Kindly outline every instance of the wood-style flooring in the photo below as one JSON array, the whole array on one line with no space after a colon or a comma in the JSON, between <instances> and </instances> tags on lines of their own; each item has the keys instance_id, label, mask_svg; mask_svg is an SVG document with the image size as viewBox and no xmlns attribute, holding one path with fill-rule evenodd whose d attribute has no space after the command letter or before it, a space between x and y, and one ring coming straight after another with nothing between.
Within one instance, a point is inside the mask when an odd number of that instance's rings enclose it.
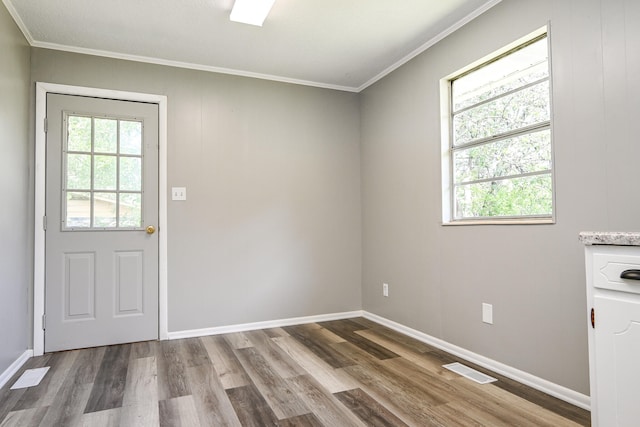
<instances>
[{"instance_id":1,"label":"wood-style flooring","mask_svg":"<svg viewBox=\"0 0 640 427\"><path fill-rule=\"evenodd\" d=\"M0 426L44 426L328 426L561 426L590 425L588 412L457 358L363 318L350 319L189 339L136 343L54 353L32 358L0 392ZM447 370L441 365L458 361L500 379L494 383L481 385ZM16 390L8 389L25 369L50 366L50 370L38 386Z\"/></svg>"}]
</instances>

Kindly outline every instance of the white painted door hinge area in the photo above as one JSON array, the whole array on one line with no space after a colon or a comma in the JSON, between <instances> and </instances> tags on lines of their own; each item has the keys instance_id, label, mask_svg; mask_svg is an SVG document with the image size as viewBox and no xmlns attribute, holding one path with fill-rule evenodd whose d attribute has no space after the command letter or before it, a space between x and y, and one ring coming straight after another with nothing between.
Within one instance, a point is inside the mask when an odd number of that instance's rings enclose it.
<instances>
[{"instance_id":1,"label":"white painted door hinge area","mask_svg":"<svg viewBox=\"0 0 640 427\"><path fill-rule=\"evenodd\" d=\"M47 216L45 216L47 215L43 216L43 230L46 231L47 229Z\"/></svg>"},{"instance_id":2,"label":"white painted door hinge area","mask_svg":"<svg viewBox=\"0 0 640 427\"><path fill-rule=\"evenodd\" d=\"M45 116L44 121L44 132L47 133L48 131L48 120Z\"/></svg>"},{"instance_id":3,"label":"white painted door hinge area","mask_svg":"<svg viewBox=\"0 0 640 427\"><path fill-rule=\"evenodd\" d=\"M46 314L43 314L42 317L42 329L45 330L46 328Z\"/></svg>"}]
</instances>

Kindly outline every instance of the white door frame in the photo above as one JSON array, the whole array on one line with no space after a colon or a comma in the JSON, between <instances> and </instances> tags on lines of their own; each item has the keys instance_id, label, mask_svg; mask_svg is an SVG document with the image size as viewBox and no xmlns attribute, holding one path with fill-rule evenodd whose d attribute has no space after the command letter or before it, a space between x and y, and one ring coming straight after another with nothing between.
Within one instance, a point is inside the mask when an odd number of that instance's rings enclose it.
<instances>
[{"instance_id":1,"label":"white door frame","mask_svg":"<svg viewBox=\"0 0 640 427\"><path fill-rule=\"evenodd\" d=\"M159 319L159 339L164 340L168 339L167 262L167 124L167 96L159 95L56 84L50 83L36 82L35 146L35 195L34 260L33 325L33 352L35 357L44 354L44 342L43 317L45 309L45 233L43 223L45 213L46 153L46 138L45 125L47 93L84 96L153 103L158 104L159 108L159 229L159 273L158 277Z\"/></svg>"}]
</instances>

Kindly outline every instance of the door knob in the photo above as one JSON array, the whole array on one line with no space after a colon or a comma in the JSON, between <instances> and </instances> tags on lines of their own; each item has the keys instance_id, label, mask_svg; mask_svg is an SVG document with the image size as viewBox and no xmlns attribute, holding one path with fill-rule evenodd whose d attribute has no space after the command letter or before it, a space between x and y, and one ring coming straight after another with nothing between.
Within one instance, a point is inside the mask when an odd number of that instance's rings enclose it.
<instances>
[{"instance_id":1,"label":"door knob","mask_svg":"<svg viewBox=\"0 0 640 427\"><path fill-rule=\"evenodd\" d=\"M150 225L146 227L146 233L150 235L153 234L156 230L156 228L152 225Z\"/></svg>"}]
</instances>

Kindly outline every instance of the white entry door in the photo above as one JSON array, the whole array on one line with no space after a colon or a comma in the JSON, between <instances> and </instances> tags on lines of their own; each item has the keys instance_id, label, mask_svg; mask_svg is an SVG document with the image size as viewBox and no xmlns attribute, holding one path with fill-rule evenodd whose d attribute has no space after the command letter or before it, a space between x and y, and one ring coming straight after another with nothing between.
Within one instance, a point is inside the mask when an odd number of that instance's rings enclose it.
<instances>
[{"instance_id":1,"label":"white entry door","mask_svg":"<svg viewBox=\"0 0 640 427\"><path fill-rule=\"evenodd\" d=\"M154 104L55 94L47 94L45 281L45 352L156 339L158 335L158 203L158 106Z\"/></svg>"}]
</instances>

